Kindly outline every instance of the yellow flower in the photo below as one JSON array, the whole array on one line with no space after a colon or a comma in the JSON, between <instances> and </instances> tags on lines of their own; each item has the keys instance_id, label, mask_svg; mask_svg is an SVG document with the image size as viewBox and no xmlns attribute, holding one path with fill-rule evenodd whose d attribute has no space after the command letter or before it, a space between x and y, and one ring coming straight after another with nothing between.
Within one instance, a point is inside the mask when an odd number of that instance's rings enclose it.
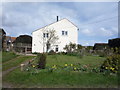
<instances>
[{"instance_id":1,"label":"yellow flower","mask_svg":"<svg viewBox=\"0 0 120 90\"><path fill-rule=\"evenodd\" d=\"M105 69L108 69L108 67L105 67Z\"/></svg>"},{"instance_id":2,"label":"yellow flower","mask_svg":"<svg viewBox=\"0 0 120 90\"><path fill-rule=\"evenodd\" d=\"M73 64L70 65L73 66Z\"/></svg>"},{"instance_id":3,"label":"yellow flower","mask_svg":"<svg viewBox=\"0 0 120 90\"><path fill-rule=\"evenodd\" d=\"M36 65L32 65L33 69L35 66Z\"/></svg>"},{"instance_id":4,"label":"yellow flower","mask_svg":"<svg viewBox=\"0 0 120 90\"><path fill-rule=\"evenodd\" d=\"M112 70L112 67L109 68Z\"/></svg>"},{"instance_id":5,"label":"yellow flower","mask_svg":"<svg viewBox=\"0 0 120 90\"><path fill-rule=\"evenodd\" d=\"M115 68L112 68L113 71Z\"/></svg>"},{"instance_id":6,"label":"yellow flower","mask_svg":"<svg viewBox=\"0 0 120 90\"><path fill-rule=\"evenodd\" d=\"M52 68L56 68L56 65L53 65Z\"/></svg>"},{"instance_id":7,"label":"yellow flower","mask_svg":"<svg viewBox=\"0 0 120 90\"><path fill-rule=\"evenodd\" d=\"M68 66L66 63L65 66Z\"/></svg>"},{"instance_id":8,"label":"yellow flower","mask_svg":"<svg viewBox=\"0 0 120 90\"><path fill-rule=\"evenodd\" d=\"M76 67L73 69L76 70Z\"/></svg>"}]
</instances>

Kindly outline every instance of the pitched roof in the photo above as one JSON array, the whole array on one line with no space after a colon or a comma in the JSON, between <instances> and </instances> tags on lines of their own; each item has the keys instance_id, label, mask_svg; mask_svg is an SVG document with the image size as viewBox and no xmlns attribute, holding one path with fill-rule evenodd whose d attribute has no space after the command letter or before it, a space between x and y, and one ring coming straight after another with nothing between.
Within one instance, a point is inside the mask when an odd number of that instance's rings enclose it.
<instances>
[{"instance_id":1,"label":"pitched roof","mask_svg":"<svg viewBox=\"0 0 120 90\"><path fill-rule=\"evenodd\" d=\"M65 18L64 18L60 20L47 25L34 31L33 32L37 31L50 25L52 25L59 22L63 20L66 20L76 27L79 28L77 26L67 19Z\"/></svg>"},{"instance_id":2,"label":"pitched roof","mask_svg":"<svg viewBox=\"0 0 120 90\"><path fill-rule=\"evenodd\" d=\"M16 39L16 37L11 37L11 41L14 42Z\"/></svg>"}]
</instances>

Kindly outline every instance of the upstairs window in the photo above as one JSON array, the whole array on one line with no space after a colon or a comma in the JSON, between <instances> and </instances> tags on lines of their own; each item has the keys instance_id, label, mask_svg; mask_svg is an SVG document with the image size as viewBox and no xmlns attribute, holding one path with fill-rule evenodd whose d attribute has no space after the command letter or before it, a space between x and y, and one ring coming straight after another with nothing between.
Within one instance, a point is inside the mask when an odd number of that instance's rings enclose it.
<instances>
[{"instance_id":1,"label":"upstairs window","mask_svg":"<svg viewBox=\"0 0 120 90\"><path fill-rule=\"evenodd\" d=\"M49 33L43 33L43 37L46 38L50 37L49 36Z\"/></svg>"},{"instance_id":2,"label":"upstairs window","mask_svg":"<svg viewBox=\"0 0 120 90\"><path fill-rule=\"evenodd\" d=\"M49 36L49 34L47 32L46 35L47 39Z\"/></svg>"},{"instance_id":3,"label":"upstairs window","mask_svg":"<svg viewBox=\"0 0 120 90\"><path fill-rule=\"evenodd\" d=\"M68 31L62 31L62 35L66 36L67 34L68 36Z\"/></svg>"},{"instance_id":4,"label":"upstairs window","mask_svg":"<svg viewBox=\"0 0 120 90\"><path fill-rule=\"evenodd\" d=\"M64 31L62 31L62 35L64 35Z\"/></svg>"},{"instance_id":5,"label":"upstairs window","mask_svg":"<svg viewBox=\"0 0 120 90\"><path fill-rule=\"evenodd\" d=\"M65 35L68 35L68 33L69 32L65 31Z\"/></svg>"},{"instance_id":6,"label":"upstairs window","mask_svg":"<svg viewBox=\"0 0 120 90\"><path fill-rule=\"evenodd\" d=\"M44 32L43 35L44 39L46 35L45 34Z\"/></svg>"}]
</instances>

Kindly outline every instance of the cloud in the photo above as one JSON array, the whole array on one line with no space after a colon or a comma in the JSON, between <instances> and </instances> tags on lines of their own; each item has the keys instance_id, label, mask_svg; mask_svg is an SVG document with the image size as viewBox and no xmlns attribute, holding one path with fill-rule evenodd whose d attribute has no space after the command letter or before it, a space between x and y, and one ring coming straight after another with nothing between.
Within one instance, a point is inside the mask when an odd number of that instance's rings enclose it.
<instances>
[{"instance_id":1,"label":"cloud","mask_svg":"<svg viewBox=\"0 0 120 90\"><path fill-rule=\"evenodd\" d=\"M113 35L112 31L108 30L104 28L100 28L101 35L104 36L112 36Z\"/></svg>"},{"instance_id":2,"label":"cloud","mask_svg":"<svg viewBox=\"0 0 120 90\"><path fill-rule=\"evenodd\" d=\"M82 33L85 35L90 36L94 36L94 34L93 30L86 29L82 29L84 30L81 30L81 34Z\"/></svg>"},{"instance_id":3,"label":"cloud","mask_svg":"<svg viewBox=\"0 0 120 90\"><path fill-rule=\"evenodd\" d=\"M64 3L66 2L56 3L49 2L43 3L45 2L37 3L34 2L30 3L31 2L23 3L17 3L13 2L15 3L3 3L3 11L2 20L3 26L6 31L7 32L11 34L11 36L17 36L21 34L26 34L24 33L31 35L32 32L37 29L45 26L50 24L54 22L56 22L56 16L59 16L59 19L66 18L70 20L72 22L79 27L79 40L83 39L86 42L83 42L84 45L93 44L94 41L102 41L107 40L110 38L116 37L118 32L117 25L118 18L113 16L115 16L119 13L117 13L118 9L117 7L117 3L88 3L90 2L85 3L81 2L83 3L76 2L78 3L72 2L71 4L70 2ZM97 40L94 39L98 38L97 39ZM110 18L113 17L115 18Z\"/></svg>"}]
</instances>

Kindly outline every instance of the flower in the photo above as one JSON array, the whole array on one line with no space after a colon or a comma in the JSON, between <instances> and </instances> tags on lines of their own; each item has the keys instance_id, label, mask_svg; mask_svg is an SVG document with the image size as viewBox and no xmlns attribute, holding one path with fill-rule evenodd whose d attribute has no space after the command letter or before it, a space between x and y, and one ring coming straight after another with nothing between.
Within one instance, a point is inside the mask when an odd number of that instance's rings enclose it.
<instances>
[{"instance_id":1,"label":"flower","mask_svg":"<svg viewBox=\"0 0 120 90\"><path fill-rule=\"evenodd\" d=\"M111 68L113 67L109 68L113 71L115 68Z\"/></svg>"},{"instance_id":2,"label":"flower","mask_svg":"<svg viewBox=\"0 0 120 90\"><path fill-rule=\"evenodd\" d=\"M112 69L112 67L109 68Z\"/></svg>"},{"instance_id":3,"label":"flower","mask_svg":"<svg viewBox=\"0 0 120 90\"><path fill-rule=\"evenodd\" d=\"M108 69L108 67L105 67L105 69Z\"/></svg>"},{"instance_id":4,"label":"flower","mask_svg":"<svg viewBox=\"0 0 120 90\"><path fill-rule=\"evenodd\" d=\"M65 66L68 66L66 63Z\"/></svg>"},{"instance_id":5,"label":"flower","mask_svg":"<svg viewBox=\"0 0 120 90\"><path fill-rule=\"evenodd\" d=\"M73 66L73 64L70 65Z\"/></svg>"},{"instance_id":6,"label":"flower","mask_svg":"<svg viewBox=\"0 0 120 90\"><path fill-rule=\"evenodd\" d=\"M76 70L76 67L74 67L74 70Z\"/></svg>"},{"instance_id":7,"label":"flower","mask_svg":"<svg viewBox=\"0 0 120 90\"><path fill-rule=\"evenodd\" d=\"M53 65L52 68L56 69L57 68L56 65Z\"/></svg>"},{"instance_id":8,"label":"flower","mask_svg":"<svg viewBox=\"0 0 120 90\"><path fill-rule=\"evenodd\" d=\"M33 69L35 66L36 65L32 65Z\"/></svg>"}]
</instances>

